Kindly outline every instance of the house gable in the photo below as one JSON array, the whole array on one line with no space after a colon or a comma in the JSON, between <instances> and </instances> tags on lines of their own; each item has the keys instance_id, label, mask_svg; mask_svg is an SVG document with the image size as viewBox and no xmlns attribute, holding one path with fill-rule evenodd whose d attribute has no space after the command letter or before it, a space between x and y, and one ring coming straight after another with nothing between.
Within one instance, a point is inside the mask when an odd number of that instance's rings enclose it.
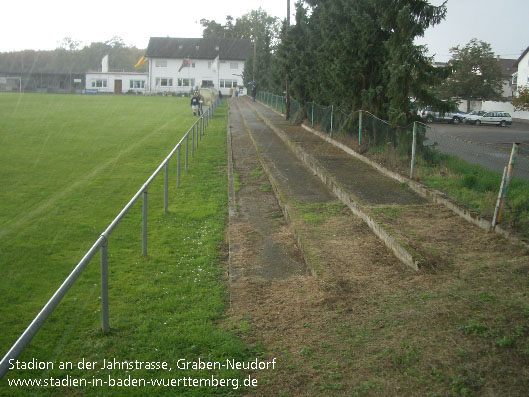
<instances>
[{"instance_id":1,"label":"house gable","mask_svg":"<svg viewBox=\"0 0 529 397\"><path fill-rule=\"evenodd\" d=\"M515 65L517 68L514 79L516 80L517 84L517 89L523 87L529 87L529 47L528 46L518 59Z\"/></svg>"}]
</instances>

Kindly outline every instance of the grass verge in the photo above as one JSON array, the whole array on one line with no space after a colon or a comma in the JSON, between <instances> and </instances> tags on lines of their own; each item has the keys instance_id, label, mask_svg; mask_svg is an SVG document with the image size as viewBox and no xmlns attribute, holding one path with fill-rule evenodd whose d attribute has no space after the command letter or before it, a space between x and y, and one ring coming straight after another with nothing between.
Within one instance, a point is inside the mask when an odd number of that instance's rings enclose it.
<instances>
[{"instance_id":1,"label":"grass verge","mask_svg":"<svg viewBox=\"0 0 529 397\"><path fill-rule=\"evenodd\" d=\"M486 217L492 218L494 211L501 182L502 175L485 169L479 165L471 164L464 160L454 156L436 153L432 162L421 161L419 171L422 181L428 186L441 191L470 207L477 210ZM513 229L528 237L529 233L529 182L518 178L513 178L508 191L508 196L502 214L502 225Z\"/></svg>"}]
</instances>

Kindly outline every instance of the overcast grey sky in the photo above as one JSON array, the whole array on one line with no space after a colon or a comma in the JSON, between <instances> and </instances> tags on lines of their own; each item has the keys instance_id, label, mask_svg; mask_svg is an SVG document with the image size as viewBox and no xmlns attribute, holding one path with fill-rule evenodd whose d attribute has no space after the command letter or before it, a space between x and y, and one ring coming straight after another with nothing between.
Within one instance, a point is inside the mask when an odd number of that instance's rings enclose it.
<instances>
[{"instance_id":1,"label":"overcast grey sky","mask_svg":"<svg viewBox=\"0 0 529 397\"><path fill-rule=\"evenodd\" d=\"M30 49L51 50L57 48L59 42L65 37L69 37L84 44L106 41L115 36L121 37L127 45L134 45L139 48L146 48L150 37L202 37L201 19L215 20L223 24L227 15L237 18L261 6L270 15L285 18L287 1L282 0L152 0L135 2L130 0L7 0L2 2L0 9L1 18L0 25L0 52ZM291 0L291 8L294 9L294 0Z\"/></svg>"},{"instance_id":2,"label":"overcast grey sky","mask_svg":"<svg viewBox=\"0 0 529 397\"><path fill-rule=\"evenodd\" d=\"M500 55L502 58L517 59L529 45L529 0L447 0L447 15L444 21L427 31L424 37L416 42L427 45L431 56L435 54L435 61L447 61L451 58L449 49L456 46L464 46L473 38L489 43L496 55ZM431 5L441 5L444 0L430 0Z\"/></svg>"},{"instance_id":3,"label":"overcast grey sky","mask_svg":"<svg viewBox=\"0 0 529 397\"><path fill-rule=\"evenodd\" d=\"M30 49L53 50L64 37L70 37L84 44L108 40L114 36L120 36L127 45L134 45L139 48L146 48L150 36L191 37L201 37L202 29L199 21L203 18L223 23L227 14L237 18L261 6L268 14L282 18L286 16L286 0L201 0L197 1L153 0L138 2L119 0L91 0L86 2L66 0L8 0L1 3L2 20L0 24L0 52ZM522 51L529 46L529 0L448 0L447 18L439 25L428 30L418 43L427 45L437 61L447 61L450 57L449 48L459 45L463 46L473 38L488 42L495 53L505 58L518 58ZM444 0L430 0L431 4L440 5ZM294 0L291 0L291 9L294 10Z\"/></svg>"}]
</instances>

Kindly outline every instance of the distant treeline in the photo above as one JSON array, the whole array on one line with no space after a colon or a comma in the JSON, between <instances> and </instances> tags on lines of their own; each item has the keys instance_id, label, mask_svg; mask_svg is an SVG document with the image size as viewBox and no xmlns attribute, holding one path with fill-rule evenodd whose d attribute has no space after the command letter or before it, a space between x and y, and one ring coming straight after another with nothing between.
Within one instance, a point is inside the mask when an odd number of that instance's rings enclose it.
<instances>
[{"instance_id":1,"label":"distant treeline","mask_svg":"<svg viewBox=\"0 0 529 397\"><path fill-rule=\"evenodd\" d=\"M64 39L61 46L55 50L45 51L26 50L22 51L0 53L0 73L83 73L91 71L100 71L102 58L109 54L109 71L147 72L147 65L145 64L138 68L133 67L145 53L145 49L139 49L133 46L127 46L118 36L106 42L95 42L80 48L79 44L68 38Z\"/></svg>"}]
</instances>

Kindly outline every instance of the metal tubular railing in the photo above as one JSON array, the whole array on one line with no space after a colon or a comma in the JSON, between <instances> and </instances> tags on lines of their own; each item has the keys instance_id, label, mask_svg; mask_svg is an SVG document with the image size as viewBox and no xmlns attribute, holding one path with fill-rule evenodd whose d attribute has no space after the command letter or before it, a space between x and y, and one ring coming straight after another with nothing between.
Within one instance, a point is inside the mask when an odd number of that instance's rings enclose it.
<instances>
[{"instance_id":1,"label":"metal tubular railing","mask_svg":"<svg viewBox=\"0 0 529 397\"><path fill-rule=\"evenodd\" d=\"M9 369L9 361L18 357L36 334L94 256L100 249L101 257L101 279L102 329L103 333L108 333L110 328L108 313L108 242L109 236L139 198L143 196L142 243L142 250L143 256L147 256L147 205L148 187L161 170L165 167L164 211L167 211L168 201L168 164L174 153L178 151L178 175L177 186L180 186L180 146L186 140L186 156L185 169L188 170L188 147L189 135L192 134L192 157L195 152L195 134L197 149L198 142L215 111L218 105L216 100L194 123L149 178L121 211L114 219L91 247L58 289L2 359L0 363L0 380Z\"/></svg>"}]
</instances>

